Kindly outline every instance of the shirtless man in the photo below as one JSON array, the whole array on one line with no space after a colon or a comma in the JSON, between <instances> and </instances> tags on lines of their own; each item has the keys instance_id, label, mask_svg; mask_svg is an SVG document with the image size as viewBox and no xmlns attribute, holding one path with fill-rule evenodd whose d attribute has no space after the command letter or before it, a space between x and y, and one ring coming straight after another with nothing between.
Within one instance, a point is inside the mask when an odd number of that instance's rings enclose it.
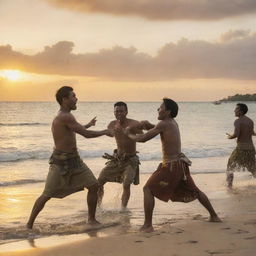
<instances>
[{"instance_id":1,"label":"shirtless man","mask_svg":"<svg viewBox=\"0 0 256 256\"><path fill-rule=\"evenodd\" d=\"M239 118L235 120L234 125L235 129L233 134L231 135L227 133L228 139L232 139L237 138L237 146L232 153L228 161L227 168L227 184L228 188L232 188L233 181L234 177L234 170L242 168L240 167L246 168L256 179L256 168L255 153L255 149L252 138L253 135L256 135L254 131L254 123L250 118L246 116L248 109L247 105L242 103L238 103L234 111L235 116Z\"/></svg>"},{"instance_id":2,"label":"shirtless man","mask_svg":"<svg viewBox=\"0 0 256 256\"><path fill-rule=\"evenodd\" d=\"M132 119L127 118L128 111L127 104L123 102L118 102L114 104L114 113L116 120L111 121L108 126L108 129L114 130L114 136L116 141L117 147L113 155L105 154L103 157L107 159L106 165L101 172L98 179L99 184L99 188L98 197L99 195L98 203L100 206L104 193L104 184L107 182L118 182L123 184L123 192L121 200L121 206L123 210L126 208L130 197L130 188L131 184L138 185L139 183L139 158L136 154L136 142L131 139L121 131L129 126L132 133L142 133L142 129L148 129L154 127L148 121L144 121L140 122Z\"/></svg>"},{"instance_id":3,"label":"shirtless man","mask_svg":"<svg viewBox=\"0 0 256 256\"><path fill-rule=\"evenodd\" d=\"M52 122L52 133L55 147L52 155L49 161L50 165L48 175L46 181L45 188L41 196L36 200L26 227L32 229L35 220L40 211L42 210L46 202L52 198L63 198L68 195L82 190L86 187L88 190L87 200L88 208L88 224L99 224L95 218L95 214L97 203L97 197L98 183L92 172L80 158L77 151L76 138L76 132L86 138L92 138L104 135L112 135L109 130L95 131L87 130L90 126L95 125L96 119L92 119L88 124L84 126L77 122L75 118L71 113L71 110L76 110L77 98L71 87L65 86L59 89L56 94L56 100L60 105L60 109L57 115Z\"/></svg>"},{"instance_id":4,"label":"shirtless man","mask_svg":"<svg viewBox=\"0 0 256 256\"><path fill-rule=\"evenodd\" d=\"M195 184L189 172L189 165L191 165L191 161L181 152L181 144L179 128L177 123L174 119L178 113L178 104L171 99L165 98L158 110L158 119L160 122L146 133L135 135L131 134L129 127L124 131L130 138L136 142L145 142L160 134L162 145L163 158L157 169L151 176L144 187L144 205L145 219L144 224L141 228L141 231L147 232L151 232L154 230L152 224L152 216L155 202L154 197L166 202L169 200L181 202L189 202L198 199L201 204L207 209L210 215L209 221L215 222L219 222L221 221L214 210L208 198Z\"/></svg>"}]
</instances>

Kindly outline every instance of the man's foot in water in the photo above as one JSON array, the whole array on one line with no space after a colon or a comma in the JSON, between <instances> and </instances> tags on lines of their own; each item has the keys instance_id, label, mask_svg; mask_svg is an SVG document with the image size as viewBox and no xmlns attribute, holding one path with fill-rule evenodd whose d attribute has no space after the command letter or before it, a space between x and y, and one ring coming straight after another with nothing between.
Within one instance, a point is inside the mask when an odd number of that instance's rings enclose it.
<instances>
[{"instance_id":1,"label":"man's foot in water","mask_svg":"<svg viewBox=\"0 0 256 256\"><path fill-rule=\"evenodd\" d=\"M209 221L210 222L222 222L222 221L217 215L215 216L210 216Z\"/></svg>"},{"instance_id":2,"label":"man's foot in water","mask_svg":"<svg viewBox=\"0 0 256 256\"><path fill-rule=\"evenodd\" d=\"M144 224L140 229L141 232L150 233L154 231L154 229L152 225L150 224Z\"/></svg>"}]
</instances>

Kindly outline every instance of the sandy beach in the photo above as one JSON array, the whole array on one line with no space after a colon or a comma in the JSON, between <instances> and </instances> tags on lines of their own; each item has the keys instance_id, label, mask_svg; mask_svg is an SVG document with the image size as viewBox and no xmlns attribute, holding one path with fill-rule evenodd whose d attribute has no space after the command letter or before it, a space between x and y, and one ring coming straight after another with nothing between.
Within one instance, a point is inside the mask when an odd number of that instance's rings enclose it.
<instances>
[{"instance_id":1,"label":"sandy beach","mask_svg":"<svg viewBox=\"0 0 256 256\"><path fill-rule=\"evenodd\" d=\"M0 0L0 176L0 256L256 256L256 179L255 175L256 139L256 27L256 0L189 0L158 1L150 0ZM170 163L170 168L161 168L159 180L152 178L147 187L153 192L154 188L177 190L171 196L173 200L188 201L197 197L201 199L186 203L155 200L152 223L153 230L150 225L152 200L149 190L145 189L147 221L149 233L139 231L144 223L144 200L143 187L161 163ZM97 206L97 182L101 190L103 183L105 192L101 206ZM226 174L236 170L232 190L227 187ZM187 172L187 164L196 186L207 195L213 207L195 187ZM106 180L122 181L123 184L109 182L104 184ZM96 179L90 173L79 159L85 163ZM209 213L200 203L204 204L211 213L211 223ZM90 188L76 193L68 194L84 188ZM177 189L173 186L182 180Z\"/></svg>"},{"instance_id":2,"label":"sandy beach","mask_svg":"<svg viewBox=\"0 0 256 256\"><path fill-rule=\"evenodd\" d=\"M222 223L212 223L208 222L208 215L205 209L196 201L188 204L178 203L164 203L158 200L156 202L154 221L155 232L149 233L142 233L138 231L139 227L143 222L143 212L141 208L141 218L137 218L134 222L132 212L136 205L142 205L142 186L149 175L141 175L141 185L133 187L133 193L130 203L131 207L128 213L111 212L108 223L106 221L106 217L102 228L93 230L88 227L85 222L81 223L76 223L76 228L80 228L76 235L66 235L59 232L52 234L46 238L38 238L30 234L27 239L16 242L0 245L0 255L27 255L25 256L58 255L97 255L171 255L175 256L196 255L228 255L251 256L255 255L256 245L255 246L256 234L256 207L255 203L256 187L256 181L250 177L249 173L237 173L233 191L227 190L224 185L225 174L218 174L201 174L193 175L194 180L201 189L206 192L217 212L223 221ZM111 185L106 188L106 196L105 201L114 200L108 193L112 187ZM102 221L104 215L98 211L99 219ZM106 210L105 214L110 210Z\"/></svg>"}]
</instances>

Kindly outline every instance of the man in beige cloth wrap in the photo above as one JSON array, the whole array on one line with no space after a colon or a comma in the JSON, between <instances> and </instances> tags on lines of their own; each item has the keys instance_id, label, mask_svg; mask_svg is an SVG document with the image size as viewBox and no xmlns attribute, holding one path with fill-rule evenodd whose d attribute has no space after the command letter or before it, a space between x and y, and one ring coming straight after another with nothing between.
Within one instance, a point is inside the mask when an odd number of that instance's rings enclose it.
<instances>
[{"instance_id":1,"label":"man in beige cloth wrap","mask_svg":"<svg viewBox=\"0 0 256 256\"><path fill-rule=\"evenodd\" d=\"M93 138L105 135L112 135L109 130L95 131L87 130L90 126L95 125L96 119L92 119L88 124L84 126L77 122L75 118L71 113L71 110L76 110L77 98L71 87L65 86L59 89L56 94L56 100L60 105L60 109L57 115L52 122L52 133L55 147L52 155L49 161L50 166L44 190L41 196L36 200L26 227L32 229L35 219L44 206L47 201L52 198L63 198L68 195L82 190L86 187L88 190L87 200L88 208L88 223L93 225L99 223L95 218L95 214L97 203L97 198L98 182L91 171L78 155L76 141L76 132L86 138Z\"/></svg>"},{"instance_id":2,"label":"man in beige cloth wrap","mask_svg":"<svg viewBox=\"0 0 256 256\"><path fill-rule=\"evenodd\" d=\"M154 230L152 224L152 216L155 202L154 197L166 202L170 200L172 201L185 202L190 202L196 199L207 209L210 215L209 221L215 222L219 222L221 221L214 210L208 198L195 184L190 174L189 167L191 163L189 159L181 152L181 144L179 128L177 123L174 119L178 113L178 106L176 102L166 97L158 110L158 119L160 122L146 133L135 135L131 134L128 127L124 132L132 139L137 142L145 142L160 134L162 145L163 161L159 164L158 168L151 176L144 187L144 203L145 219L144 224L141 228L141 231L147 232L151 232Z\"/></svg>"},{"instance_id":3,"label":"man in beige cloth wrap","mask_svg":"<svg viewBox=\"0 0 256 256\"><path fill-rule=\"evenodd\" d=\"M108 129L115 130L114 135L116 141L117 147L114 151L113 155L106 154L102 157L108 159L106 165L101 172L98 179L99 184L98 199L98 205L101 205L102 200L104 193L104 184L107 182L117 182L123 184L123 192L121 200L121 206L124 211L127 206L130 196L130 188L131 184L138 185L139 183L139 158L136 153L136 142L131 139L126 135L122 132L120 132L119 128L124 129L129 126L132 133L142 133L142 129L148 129L152 126L148 121L144 121L140 122L132 119L127 118L128 111L127 104L123 102L118 102L114 104L114 113L116 120L111 121L108 126Z\"/></svg>"},{"instance_id":4,"label":"man in beige cloth wrap","mask_svg":"<svg viewBox=\"0 0 256 256\"><path fill-rule=\"evenodd\" d=\"M235 120L234 125L234 131L233 136L227 133L228 139L232 139L237 138L237 145L229 158L227 166L227 187L232 188L234 176L234 171L243 168L245 171L245 167L256 179L256 168L255 153L255 149L252 138L253 134L255 137L254 127L254 123L250 118L246 116L248 109L247 105L242 103L238 103L234 111L235 116L239 118Z\"/></svg>"}]
</instances>

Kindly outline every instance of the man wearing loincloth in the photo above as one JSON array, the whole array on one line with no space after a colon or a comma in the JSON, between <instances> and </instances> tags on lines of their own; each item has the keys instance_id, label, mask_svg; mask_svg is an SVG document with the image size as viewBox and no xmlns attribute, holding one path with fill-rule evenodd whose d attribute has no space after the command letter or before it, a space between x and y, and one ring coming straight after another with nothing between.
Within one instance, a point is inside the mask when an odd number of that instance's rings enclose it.
<instances>
[{"instance_id":1,"label":"man wearing loincloth","mask_svg":"<svg viewBox=\"0 0 256 256\"><path fill-rule=\"evenodd\" d=\"M234 177L234 171L239 170L245 170L245 167L256 179L256 168L255 153L255 149L252 138L253 135L256 135L254 131L254 123L250 118L246 116L248 109L247 105L242 103L238 103L234 111L235 116L239 118L235 120L234 125L234 131L233 136L227 133L228 139L232 139L237 138L237 145L229 158L227 166L227 187L232 188L233 181Z\"/></svg>"},{"instance_id":2,"label":"man wearing loincloth","mask_svg":"<svg viewBox=\"0 0 256 256\"><path fill-rule=\"evenodd\" d=\"M221 221L214 210L208 198L195 184L191 176L190 175L189 166L191 162L181 151L181 144L179 128L177 123L174 118L178 115L178 106L176 102L166 97L158 110L158 119L160 122L146 133L135 135L130 133L129 126L124 132L132 139L137 142L145 142L160 134L162 145L162 163L160 163L157 169L151 176L144 187L144 203L145 219L144 224L141 228L141 231L147 232L151 232L154 230L152 224L152 216L155 202L154 197L166 202L170 200L180 202L190 202L196 199L207 209L210 215L209 221L215 222L219 222Z\"/></svg>"},{"instance_id":3,"label":"man wearing loincloth","mask_svg":"<svg viewBox=\"0 0 256 256\"><path fill-rule=\"evenodd\" d=\"M96 119L92 119L88 124L84 126L77 122L71 111L76 109L77 98L72 87L64 86L59 89L56 94L56 100L60 105L60 109L57 115L52 122L52 133L55 147L52 155L49 161L50 166L44 190L42 194L35 202L29 219L27 225L28 229L32 229L35 219L44 206L47 201L52 198L63 198L71 194L82 190L87 187L88 191L87 199L88 209L88 223L93 225L98 223L95 218L95 214L97 203L97 198L98 182L91 171L81 159L77 151L76 138L76 132L86 138L94 138L104 135L113 136L110 130L95 131L87 130L90 126L95 125Z\"/></svg>"},{"instance_id":4,"label":"man wearing loincloth","mask_svg":"<svg viewBox=\"0 0 256 256\"><path fill-rule=\"evenodd\" d=\"M114 113L116 120L111 121L108 126L108 129L113 130L117 146L112 155L105 153L103 157L107 159L106 165L101 172L98 179L99 184L98 199L98 204L101 205L102 200L104 193L104 184L107 182L117 182L123 184L123 191L121 201L121 206L123 210L126 208L130 197L130 188L131 184L138 185L139 183L139 158L136 151L136 142L131 139L125 134L121 131L129 126L132 133L142 133L142 129L149 129L154 126L147 121L140 122L132 119L127 118L128 111L127 104L123 102L118 102L114 104Z\"/></svg>"}]
</instances>

